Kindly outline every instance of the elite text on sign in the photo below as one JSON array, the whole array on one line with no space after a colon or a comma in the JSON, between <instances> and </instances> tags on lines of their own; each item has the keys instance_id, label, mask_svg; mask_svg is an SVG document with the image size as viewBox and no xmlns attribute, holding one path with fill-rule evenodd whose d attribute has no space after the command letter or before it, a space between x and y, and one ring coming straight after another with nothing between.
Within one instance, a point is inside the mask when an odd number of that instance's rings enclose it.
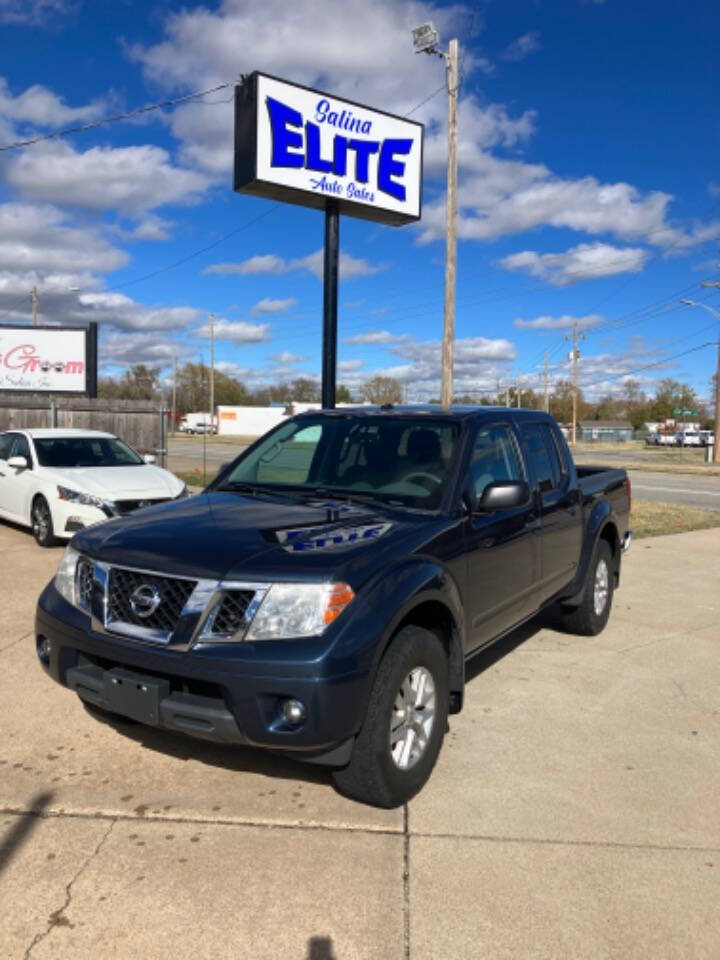
<instances>
[{"instance_id":1,"label":"elite text on sign","mask_svg":"<svg viewBox=\"0 0 720 960\"><path fill-rule=\"evenodd\" d=\"M340 213L390 224L401 224L420 218L422 166L423 125L369 108L254 72L236 91L235 190L322 209L329 198L339 202Z\"/></svg>"}]
</instances>

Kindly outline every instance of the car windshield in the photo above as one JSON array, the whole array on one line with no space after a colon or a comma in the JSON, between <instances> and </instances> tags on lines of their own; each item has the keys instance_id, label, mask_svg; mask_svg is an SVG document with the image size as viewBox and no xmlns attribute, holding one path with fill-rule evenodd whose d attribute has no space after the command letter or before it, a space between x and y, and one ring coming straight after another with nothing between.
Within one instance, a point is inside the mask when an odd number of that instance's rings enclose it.
<instances>
[{"instance_id":1,"label":"car windshield","mask_svg":"<svg viewBox=\"0 0 720 960\"><path fill-rule=\"evenodd\" d=\"M298 493L356 496L360 499L369 498L409 507L433 510L439 506L457 450L459 424L447 420L419 417L351 415L342 416L314 416L288 422L268 436L252 451L241 457L219 485L222 490L249 484L278 489L289 488Z\"/></svg>"},{"instance_id":2,"label":"car windshield","mask_svg":"<svg viewBox=\"0 0 720 960\"><path fill-rule=\"evenodd\" d=\"M116 438L87 436L88 437L71 437L35 438L34 443L39 464L46 467L67 468L128 466L145 464L143 459L124 442Z\"/></svg>"}]
</instances>

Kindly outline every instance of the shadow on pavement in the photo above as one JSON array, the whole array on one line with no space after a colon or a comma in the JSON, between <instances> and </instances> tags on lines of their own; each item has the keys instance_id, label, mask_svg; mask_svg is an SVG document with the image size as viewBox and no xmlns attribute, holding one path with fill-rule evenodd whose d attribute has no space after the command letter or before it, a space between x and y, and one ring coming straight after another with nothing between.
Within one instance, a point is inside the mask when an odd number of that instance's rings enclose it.
<instances>
[{"instance_id":1,"label":"shadow on pavement","mask_svg":"<svg viewBox=\"0 0 720 960\"><path fill-rule=\"evenodd\" d=\"M563 632L557 612L554 607L549 607L499 640L474 655L466 664L466 682L471 681L543 629L547 629L559 632Z\"/></svg>"},{"instance_id":2,"label":"shadow on pavement","mask_svg":"<svg viewBox=\"0 0 720 960\"><path fill-rule=\"evenodd\" d=\"M31 801L28 811L17 817L17 821L0 843L0 874L8 867L14 856L27 841L40 822L40 815L48 807L54 796L53 792L44 792L35 796Z\"/></svg>"},{"instance_id":3,"label":"shadow on pavement","mask_svg":"<svg viewBox=\"0 0 720 960\"><path fill-rule=\"evenodd\" d=\"M308 941L308 952L305 960L337 960L332 944L332 938L328 937L313 936Z\"/></svg>"},{"instance_id":4,"label":"shadow on pavement","mask_svg":"<svg viewBox=\"0 0 720 960\"><path fill-rule=\"evenodd\" d=\"M183 761L193 760L233 772L250 772L277 779L298 780L315 783L330 783L329 768L294 760L276 752L257 748L216 744L166 730L154 728L90 708L88 712L93 718L110 726L118 732L146 748Z\"/></svg>"}]
</instances>

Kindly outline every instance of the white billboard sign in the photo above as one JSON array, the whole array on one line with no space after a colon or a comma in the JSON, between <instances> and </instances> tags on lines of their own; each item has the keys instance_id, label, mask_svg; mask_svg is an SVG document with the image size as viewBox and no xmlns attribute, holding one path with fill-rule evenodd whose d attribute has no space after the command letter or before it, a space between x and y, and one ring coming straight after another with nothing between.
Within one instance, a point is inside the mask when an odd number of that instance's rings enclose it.
<instances>
[{"instance_id":1,"label":"white billboard sign","mask_svg":"<svg viewBox=\"0 0 720 960\"><path fill-rule=\"evenodd\" d=\"M31 391L61 393L87 393L88 375L88 330L83 328L23 327L22 326L0 326L0 391Z\"/></svg>"},{"instance_id":2,"label":"white billboard sign","mask_svg":"<svg viewBox=\"0 0 720 960\"><path fill-rule=\"evenodd\" d=\"M235 155L234 190L322 209L330 201L336 201L342 214L397 225L420 219L421 209L423 125L312 89L255 72L236 88Z\"/></svg>"}]
</instances>

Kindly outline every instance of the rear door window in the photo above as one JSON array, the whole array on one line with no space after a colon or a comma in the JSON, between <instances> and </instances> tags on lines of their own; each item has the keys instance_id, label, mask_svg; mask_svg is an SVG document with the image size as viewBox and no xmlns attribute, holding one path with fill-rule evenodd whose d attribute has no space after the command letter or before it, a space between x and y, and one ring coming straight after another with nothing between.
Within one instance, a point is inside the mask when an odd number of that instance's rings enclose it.
<instances>
[{"instance_id":1,"label":"rear door window","mask_svg":"<svg viewBox=\"0 0 720 960\"><path fill-rule=\"evenodd\" d=\"M560 462L547 426L541 423L528 423L520 425L520 430L525 446L529 466L535 482L541 493L549 491L559 486L560 480Z\"/></svg>"}]
</instances>

